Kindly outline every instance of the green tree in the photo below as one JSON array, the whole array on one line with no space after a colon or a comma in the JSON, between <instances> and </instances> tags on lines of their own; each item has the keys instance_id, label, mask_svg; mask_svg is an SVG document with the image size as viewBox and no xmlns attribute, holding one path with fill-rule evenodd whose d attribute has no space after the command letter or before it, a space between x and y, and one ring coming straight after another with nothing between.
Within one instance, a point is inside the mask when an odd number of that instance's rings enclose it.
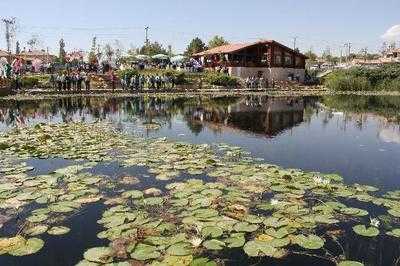
<instances>
[{"instance_id":1,"label":"green tree","mask_svg":"<svg viewBox=\"0 0 400 266\"><path fill-rule=\"evenodd\" d=\"M213 48L224 45L229 44L229 42L225 40L222 36L217 35L215 36L208 42L208 46L210 49Z\"/></svg>"},{"instance_id":2,"label":"green tree","mask_svg":"<svg viewBox=\"0 0 400 266\"><path fill-rule=\"evenodd\" d=\"M150 43L145 45L141 47L138 51L139 54L143 54L151 56L158 54L168 54L168 52L160 43L156 42L152 43Z\"/></svg>"},{"instance_id":3,"label":"green tree","mask_svg":"<svg viewBox=\"0 0 400 266\"><path fill-rule=\"evenodd\" d=\"M197 53L201 52L207 49L206 44L199 38L197 37L193 39L188 46L185 52L185 55L190 56Z\"/></svg>"},{"instance_id":4,"label":"green tree","mask_svg":"<svg viewBox=\"0 0 400 266\"><path fill-rule=\"evenodd\" d=\"M92 40L92 44L91 49L88 56L88 60L90 64L97 64L96 48L97 46L96 41L97 43L97 39L95 36Z\"/></svg>"},{"instance_id":5,"label":"green tree","mask_svg":"<svg viewBox=\"0 0 400 266\"><path fill-rule=\"evenodd\" d=\"M62 38L59 42L59 62L63 64L66 62L66 58L65 43L63 39Z\"/></svg>"}]
</instances>

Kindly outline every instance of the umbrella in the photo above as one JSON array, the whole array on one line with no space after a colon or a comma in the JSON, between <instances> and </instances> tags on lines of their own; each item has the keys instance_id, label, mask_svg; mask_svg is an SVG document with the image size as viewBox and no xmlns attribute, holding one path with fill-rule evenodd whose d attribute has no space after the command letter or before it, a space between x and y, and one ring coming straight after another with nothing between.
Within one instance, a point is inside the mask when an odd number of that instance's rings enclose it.
<instances>
[{"instance_id":1,"label":"umbrella","mask_svg":"<svg viewBox=\"0 0 400 266\"><path fill-rule=\"evenodd\" d=\"M164 54L159 54L152 56L152 59L166 60L170 59L168 58L170 57Z\"/></svg>"},{"instance_id":2,"label":"umbrella","mask_svg":"<svg viewBox=\"0 0 400 266\"><path fill-rule=\"evenodd\" d=\"M182 55L178 55L176 56L175 56L170 59L172 61L170 62L174 62L177 63L182 62L186 60L186 57Z\"/></svg>"},{"instance_id":3,"label":"umbrella","mask_svg":"<svg viewBox=\"0 0 400 266\"><path fill-rule=\"evenodd\" d=\"M138 54L140 55L135 55L135 58L139 60L148 60L151 58L147 55L142 55Z\"/></svg>"}]
</instances>

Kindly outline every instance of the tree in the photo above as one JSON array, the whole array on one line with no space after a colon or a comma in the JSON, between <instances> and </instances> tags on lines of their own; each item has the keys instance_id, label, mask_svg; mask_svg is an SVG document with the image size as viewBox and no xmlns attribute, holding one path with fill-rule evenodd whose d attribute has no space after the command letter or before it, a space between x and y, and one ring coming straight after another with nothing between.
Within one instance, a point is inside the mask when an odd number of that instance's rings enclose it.
<instances>
[{"instance_id":1,"label":"tree","mask_svg":"<svg viewBox=\"0 0 400 266\"><path fill-rule=\"evenodd\" d=\"M227 42L222 36L219 36L217 35L213 37L208 43L208 45L209 49L224 45L229 44L228 40Z\"/></svg>"},{"instance_id":2,"label":"tree","mask_svg":"<svg viewBox=\"0 0 400 266\"><path fill-rule=\"evenodd\" d=\"M104 52L109 63L111 63L113 58L113 56L115 53L114 49L113 48L110 44L106 44L104 47Z\"/></svg>"},{"instance_id":3,"label":"tree","mask_svg":"<svg viewBox=\"0 0 400 266\"><path fill-rule=\"evenodd\" d=\"M193 39L188 46L185 52L185 55L189 56L193 56L192 55L203 51L207 49L206 45L205 44L200 38L197 37Z\"/></svg>"},{"instance_id":4,"label":"tree","mask_svg":"<svg viewBox=\"0 0 400 266\"><path fill-rule=\"evenodd\" d=\"M66 62L66 58L65 43L63 39L60 39L59 44L59 62L63 64Z\"/></svg>"},{"instance_id":5,"label":"tree","mask_svg":"<svg viewBox=\"0 0 400 266\"><path fill-rule=\"evenodd\" d=\"M138 51L139 54L143 54L151 56L158 54L167 54L168 52L160 43L156 42L152 43L146 44L145 45L141 47Z\"/></svg>"},{"instance_id":6,"label":"tree","mask_svg":"<svg viewBox=\"0 0 400 266\"><path fill-rule=\"evenodd\" d=\"M97 43L96 45L97 39L95 36L92 40L92 44L91 49L89 53L88 58L89 64L93 64L94 65L98 63L97 60L96 51Z\"/></svg>"},{"instance_id":7,"label":"tree","mask_svg":"<svg viewBox=\"0 0 400 266\"><path fill-rule=\"evenodd\" d=\"M20 44L18 40L16 43L16 53L15 51L16 55L19 55L21 51L20 48Z\"/></svg>"},{"instance_id":8,"label":"tree","mask_svg":"<svg viewBox=\"0 0 400 266\"><path fill-rule=\"evenodd\" d=\"M27 42L27 44L29 47L31 51L35 50L37 49L40 42L38 37L37 35L33 35Z\"/></svg>"}]
</instances>

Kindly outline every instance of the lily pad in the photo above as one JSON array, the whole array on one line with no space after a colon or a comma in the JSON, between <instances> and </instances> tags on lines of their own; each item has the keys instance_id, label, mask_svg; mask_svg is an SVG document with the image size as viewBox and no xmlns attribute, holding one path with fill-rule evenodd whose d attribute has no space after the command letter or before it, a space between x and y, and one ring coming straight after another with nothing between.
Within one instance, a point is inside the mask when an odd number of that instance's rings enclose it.
<instances>
[{"instance_id":1,"label":"lily pad","mask_svg":"<svg viewBox=\"0 0 400 266\"><path fill-rule=\"evenodd\" d=\"M211 240L210 240L203 242L203 245L206 249L211 250L221 250L225 247L225 243L219 240L213 239Z\"/></svg>"},{"instance_id":2,"label":"lily pad","mask_svg":"<svg viewBox=\"0 0 400 266\"><path fill-rule=\"evenodd\" d=\"M84 258L88 261L93 262L104 263L108 263L112 262L112 249L109 247L95 247L87 250L84 254Z\"/></svg>"},{"instance_id":3,"label":"lily pad","mask_svg":"<svg viewBox=\"0 0 400 266\"><path fill-rule=\"evenodd\" d=\"M367 228L365 225L361 225L361 224L353 227L353 230L356 234L367 237L374 237L378 235L379 235L379 230L375 227L372 226Z\"/></svg>"},{"instance_id":4,"label":"lily pad","mask_svg":"<svg viewBox=\"0 0 400 266\"><path fill-rule=\"evenodd\" d=\"M233 229L238 232L252 232L256 231L259 227L258 225L254 224L250 224L247 222L239 222L233 226Z\"/></svg>"},{"instance_id":5,"label":"lily pad","mask_svg":"<svg viewBox=\"0 0 400 266\"><path fill-rule=\"evenodd\" d=\"M393 229L393 230L386 233L387 235L395 237L400 238L400 229Z\"/></svg>"},{"instance_id":6,"label":"lily pad","mask_svg":"<svg viewBox=\"0 0 400 266\"><path fill-rule=\"evenodd\" d=\"M63 226L56 226L51 228L50 228L47 233L51 235L62 235L66 234L70 232L70 228Z\"/></svg>"},{"instance_id":7,"label":"lily pad","mask_svg":"<svg viewBox=\"0 0 400 266\"><path fill-rule=\"evenodd\" d=\"M278 250L267 242L265 242L257 240L253 240L246 243L243 248L246 254L251 257L263 256L263 255L271 257L273 257L275 252Z\"/></svg>"},{"instance_id":8,"label":"lily pad","mask_svg":"<svg viewBox=\"0 0 400 266\"><path fill-rule=\"evenodd\" d=\"M46 225L37 225L35 226L30 228L26 230L25 229L25 234L32 236L36 236L44 233L48 230L48 226Z\"/></svg>"},{"instance_id":9,"label":"lily pad","mask_svg":"<svg viewBox=\"0 0 400 266\"><path fill-rule=\"evenodd\" d=\"M323 247L325 243L325 240L318 236L314 235L307 235L309 236L301 235L296 235L294 238L294 243L306 249L309 249L314 250L319 249Z\"/></svg>"},{"instance_id":10,"label":"lily pad","mask_svg":"<svg viewBox=\"0 0 400 266\"><path fill-rule=\"evenodd\" d=\"M223 233L223 231L220 227L214 226L208 226L203 228L201 233L202 233L203 238L211 237L212 238L216 238L220 237Z\"/></svg>"},{"instance_id":11,"label":"lily pad","mask_svg":"<svg viewBox=\"0 0 400 266\"><path fill-rule=\"evenodd\" d=\"M181 242L172 245L167 249L167 253L170 255L177 256L184 256L192 254L192 249L189 243Z\"/></svg>"},{"instance_id":12,"label":"lily pad","mask_svg":"<svg viewBox=\"0 0 400 266\"><path fill-rule=\"evenodd\" d=\"M161 253L157 251L157 248L153 246L139 243L141 244L139 244L137 245L133 253L131 253L131 257L134 259L141 261L143 261L151 259L156 259L161 256Z\"/></svg>"},{"instance_id":13,"label":"lily pad","mask_svg":"<svg viewBox=\"0 0 400 266\"><path fill-rule=\"evenodd\" d=\"M16 249L9 251L9 254L13 256L24 256L34 254L41 250L44 245L44 241L40 239L36 238L30 238L21 246Z\"/></svg>"},{"instance_id":14,"label":"lily pad","mask_svg":"<svg viewBox=\"0 0 400 266\"><path fill-rule=\"evenodd\" d=\"M338 262L338 266L364 266L364 264L356 261L343 261L339 263Z\"/></svg>"}]
</instances>

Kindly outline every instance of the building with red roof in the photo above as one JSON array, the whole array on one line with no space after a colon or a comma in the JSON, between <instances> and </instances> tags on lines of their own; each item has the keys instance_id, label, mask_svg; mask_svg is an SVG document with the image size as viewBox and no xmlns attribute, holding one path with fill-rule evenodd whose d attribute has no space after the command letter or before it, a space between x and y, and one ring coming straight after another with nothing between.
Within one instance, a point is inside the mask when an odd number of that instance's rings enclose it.
<instances>
[{"instance_id":1,"label":"building with red roof","mask_svg":"<svg viewBox=\"0 0 400 266\"><path fill-rule=\"evenodd\" d=\"M265 40L252 43L234 44L229 44L213 48L193 55L194 58L200 60L206 69L219 70L223 69L233 76L244 78L256 76L269 80L280 81L297 80L304 83L305 75L305 61L307 57L301 53L273 40Z\"/></svg>"}]
</instances>

